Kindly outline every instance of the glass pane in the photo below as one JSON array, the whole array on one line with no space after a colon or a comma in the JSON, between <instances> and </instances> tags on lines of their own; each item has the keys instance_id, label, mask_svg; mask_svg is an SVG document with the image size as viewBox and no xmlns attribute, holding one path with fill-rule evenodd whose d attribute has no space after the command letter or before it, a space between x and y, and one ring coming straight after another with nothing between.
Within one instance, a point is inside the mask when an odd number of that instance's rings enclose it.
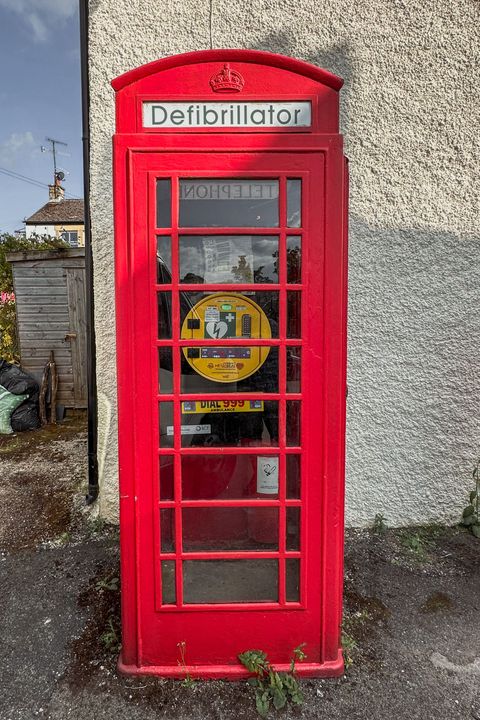
<instances>
[{"instance_id":1,"label":"glass pane","mask_svg":"<svg viewBox=\"0 0 480 720\"><path fill-rule=\"evenodd\" d=\"M171 292L157 292L158 318L158 339L170 339L172 330L171 317Z\"/></svg>"},{"instance_id":2,"label":"glass pane","mask_svg":"<svg viewBox=\"0 0 480 720\"><path fill-rule=\"evenodd\" d=\"M167 228L171 226L171 179L157 179L156 189L157 201L157 228Z\"/></svg>"},{"instance_id":3,"label":"glass pane","mask_svg":"<svg viewBox=\"0 0 480 720\"><path fill-rule=\"evenodd\" d=\"M158 347L159 371L159 393L164 394L173 393L173 370L172 347Z\"/></svg>"},{"instance_id":4,"label":"glass pane","mask_svg":"<svg viewBox=\"0 0 480 720\"><path fill-rule=\"evenodd\" d=\"M301 338L301 292L289 291L287 294L287 338Z\"/></svg>"},{"instance_id":5,"label":"glass pane","mask_svg":"<svg viewBox=\"0 0 480 720\"><path fill-rule=\"evenodd\" d=\"M175 552L175 533L174 508L165 508L160 510L160 519L161 541L161 552Z\"/></svg>"},{"instance_id":6,"label":"glass pane","mask_svg":"<svg viewBox=\"0 0 480 720\"><path fill-rule=\"evenodd\" d=\"M259 178L255 179L244 179L226 178L220 179L201 178L197 179L181 179L179 189L179 227L277 227L279 223L278 201L279 193L279 184L277 180Z\"/></svg>"},{"instance_id":7,"label":"glass pane","mask_svg":"<svg viewBox=\"0 0 480 720\"><path fill-rule=\"evenodd\" d=\"M286 367L287 369L287 393L297 393L301 392L301 347L288 346L286 347L287 359Z\"/></svg>"},{"instance_id":8,"label":"glass pane","mask_svg":"<svg viewBox=\"0 0 480 720\"><path fill-rule=\"evenodd\" d=\"M175 604L176 600L175 581L175 561L162 561L161 566L162 599L162 604Z\"/></svg>"},{"instance_id":9,"label":"glass pane","mask_svg":"<svg viewBox=\"0 0 480 720\"><path fill-rule=\"evenodd\" d=\"M246 446L257 447L278 445L278 401L246 400L217 400L215 401L186 401L182 403L182 436L181 441L182 447L197 446ZM162 424L162 437L164 432Z\"/></svg>"},{"instance_id":10,"label":"glass pane","mask_svg":"<svg viewBox=\"0 0 480 720\"><path fill-rule=\"evenodd\" d=\"M232 235L213 235L191 236L184 235L179 238L180 268L180 283L278 283L277 259L278 255L278 236Z\"/></svg>"},{"instance_id":11,"label":"glass pane","mask_svg":"<svg viewBox=\"0 0 480 720\"><path fill-rule=\"evenodd\" d=\"M184 599L185 603L278 602L278 561L274 559L227 560L183 561Z\"/></svg>"},{"instance_id":12,"label":"glass pane","mask_svg":"<svg viewBox=\"0 0 480 720\"><path fill-rule=\"evenodd\" d=\"M296 551L300 550L300 507L287 507L286 512L286 520L287 524L286 533L286 549L292 551Z\"/></svg>"},{"instance_id":13,"label":"glass pane","mask_svg":"<svg viewBox=\"0 0 480 720\"><path fill-rule=\"evenodd\" d=\"M278 392L278 347L261 347L256 346L242 347L210 347L185 348L181 354L181 392L188 393L249 392ZM232 382L227 380L240 378L251 370L252 374Z\"/></svg>"},{"instance_id":14,"label":"glass pane","mask_svg":"<svg viewBox=\"0 0 480 720\"><path fill-rule=\"evenodd\" d=\"M170 501L174 499L174 459L172 455L165 456L161 455L159 459L160 471L160 499L163 501Z\"/></svg>"},{"instance_id":15,"label":"glass pane","mask_svg":"<svg viewBox=\"0 0 480 720\"><path fill-rule=\"evenodd\" d=\"M173 448L174 444L173 406L173 402L161 402L159 405L159 441L160 447L164 447Z\"/></svg>"},{"instance_id":16,"label":"glass pane","mask_svg":"<svg viewBox=\"0 0 480 720\"><path fill-rule=\"evenodd\" d=\"M286 457L286 495L288 499L300 499L300 486L301 478L300 471L301 455L287 454Z\"/></svg>"},{"instance_id":17,"label":"glass pane","mask_svg":"<svg viewBox=\"0 0 480 720\"><path fill-rule=\"evenodd\" d=\"M183 509L182 514L183 542L184 552L217 551L278 551L278 508L270 507L216 507L200 508L192 507Z\"/></svg>"},{"instance_id":18,"label":"glass pane","mask_svg":"<svg viewBox=\"0 0 480 720\"><path fill-rule=\"evenodd\" d=\"M287 446L300 446L301 429L300 426L300 419L301 401L286 401L286 436Z\"/></svg>"},{"instance_id":19,"label":"glass pane","mask_svg":"<svg viewBox=\"0 0 480 720\"><path fill-rule=\"evenodd\" d=\"M278 472L279 460L278 456L236 455L227 455L195 455L182 457L182 498L189 500L216 499L253 499L260 497L264 499L278 499Z\"/></svg>"},{"instance_id":20,"label":"glass pane","mask_svg":"<svg viewBox=\"0 0 480 720\"><path fill-rule=\"evenodd\" d=\"M287 283L301 283L301 236L287 236Z\"/></svg>"},{"instance_id":21,"label":"glass pane","mask_svg":"<svg viewBox=\"0 0 480 720\"><path fill-rule=\"evenodd\" d=\"M287 227L291 227L296 228L301 226L301 179L287 179Z\"/></svg>"},{"instance_id":22,"label":"glass pane","mask_svg":"<svg viewBox=\"0 0 480 720\"><path fill-rule=\"evenodd\" d=\"M300 559L286 559L286 598L287 602L299 602L300 596Z\"/></svg>"},{"instance_id":23,"label":"glass pane","mask_svg":"<svg viewBox=\"0 0 480 720\"><path fill-rule=\"evenodd\" d=\"M185 339L208 339L229 340L233 338L261 338L265 339L278 337L278 319L279 293L275 291L261 291L237 293L206 293L189 291L180 293L181 337Z\"/></svg>"},{"instance_id":24,"label":"glass pane","mask_svg":"<svg viewBox=\"0 0 480 720\"><path fill-rule=\"evenodd\" d=\"M171 261L171 237L162 235L163 236L157 236L157 284L167 284L171 283L172 266Z\"/></svg>"}]
</instances>

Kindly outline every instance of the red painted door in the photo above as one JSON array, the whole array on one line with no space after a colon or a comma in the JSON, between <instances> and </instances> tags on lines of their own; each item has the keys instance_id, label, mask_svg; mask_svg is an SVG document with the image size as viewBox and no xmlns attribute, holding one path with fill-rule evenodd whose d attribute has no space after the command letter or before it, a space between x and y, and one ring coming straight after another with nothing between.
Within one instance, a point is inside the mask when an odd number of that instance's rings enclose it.
<instances>
[{"instance_id":1,"label":"red painted door","mask_svg":"<svg viewBox=\"0 0 480 720\"><path fill-rule=\"evenodd\" d=\"M123 301L132 304L132 366L136 500L136 542L138 666L177 675L182 648L187 666L207 676L239 673L238 652L261 647L277 665L288 664L293 648L304 642L313 673L325 659L325 635L320 576L325 573L322 534L324 391L323 287L325 226L324 153L173 153L134 153L129 196L132 241L129 249L132 295Z\"/></svg>"}]
</instances>

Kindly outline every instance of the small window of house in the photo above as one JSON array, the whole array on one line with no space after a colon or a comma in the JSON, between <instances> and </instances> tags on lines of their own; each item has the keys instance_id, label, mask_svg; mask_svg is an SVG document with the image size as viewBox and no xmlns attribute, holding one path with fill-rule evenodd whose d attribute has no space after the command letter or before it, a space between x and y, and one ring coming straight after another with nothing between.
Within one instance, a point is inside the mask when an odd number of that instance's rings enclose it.
<instances>
[{"instance_id":1,"label":"small window of house","mask_svg":"<svg viewBox=\"0 0 480 720\"><path fill-rule=\"evenodd\" d=\"M72 247L78 247L78 231L62 231L61 236L62 240L69 244Z\"/></svg>"}]
</instances>

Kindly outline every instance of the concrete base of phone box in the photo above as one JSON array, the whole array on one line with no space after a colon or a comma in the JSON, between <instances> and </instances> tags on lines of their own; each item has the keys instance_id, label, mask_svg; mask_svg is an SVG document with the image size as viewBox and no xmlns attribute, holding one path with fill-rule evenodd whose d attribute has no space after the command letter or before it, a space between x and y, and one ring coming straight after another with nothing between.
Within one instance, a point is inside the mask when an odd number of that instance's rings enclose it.
<instances>
[{"instance_id":1,"label":"concrete base of phone box","mask_svg":"<svg viewBox=\"0 0 480 720\"><path fill-rule=\"evenodd\" d=\"M141 666L124 664L120 654L117 665L118 671L122 674L143 676L148 675L178 679L184 679L187 675L192 678L207 680L221 679L234 681L248 678L252 675L241 664L229 665L154 666ZM297 677L323 678L338 677L344 673L344 664L342 651L340 648L336 660L319 663L297 662L295 668ZM286 672L290 670L290 664L274 664L275 671Z\"/></svg>"}]
</instances>

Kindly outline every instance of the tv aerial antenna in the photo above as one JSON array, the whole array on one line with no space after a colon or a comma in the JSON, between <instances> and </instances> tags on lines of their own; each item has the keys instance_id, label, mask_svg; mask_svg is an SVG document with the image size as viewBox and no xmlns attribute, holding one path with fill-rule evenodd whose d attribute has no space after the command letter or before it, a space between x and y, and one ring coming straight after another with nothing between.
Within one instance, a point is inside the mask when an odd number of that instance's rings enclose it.
<instances>
[{"instance_id":1,"label":"tv aerial antenna","mask_svg":"<svg viewBox=\"0 0 480 720\"><path fill-rule=\"evenodd\" d=\"M46 137L46 141L51 144L50 149L43 145L41 147L41 152L51 152L53 156L54 184L58 181L62 181L65 177L65 173L57 171L57 155L68 156L69 158L70 154L58 150L57 147L58 146L68 147L68 144L64 142L57 139Z\"/></svg>"}]
</instances>

